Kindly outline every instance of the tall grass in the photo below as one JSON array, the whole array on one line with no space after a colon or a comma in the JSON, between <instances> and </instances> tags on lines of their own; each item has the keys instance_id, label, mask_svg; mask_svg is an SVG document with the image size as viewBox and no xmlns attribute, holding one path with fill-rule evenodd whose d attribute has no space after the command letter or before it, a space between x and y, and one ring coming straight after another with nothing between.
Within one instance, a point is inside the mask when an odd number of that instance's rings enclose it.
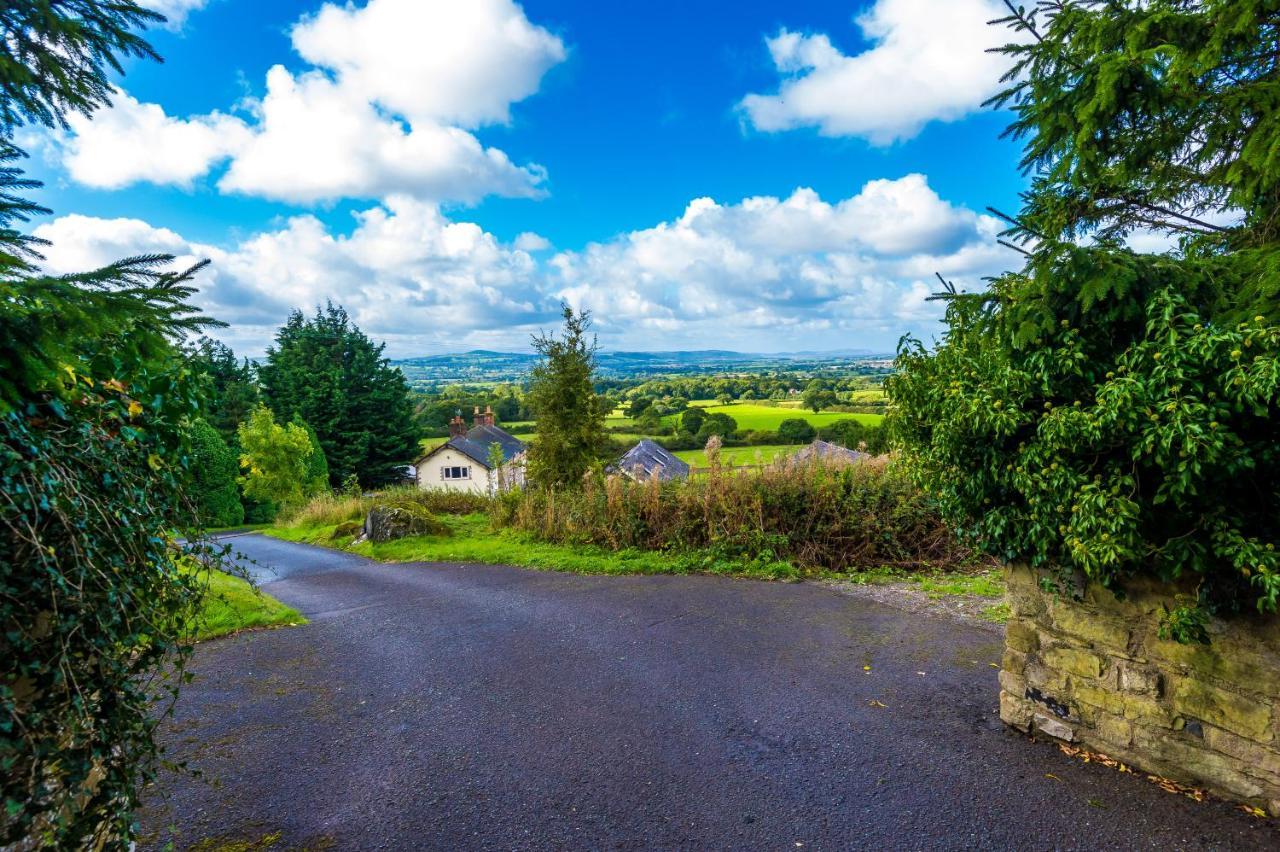
<instances>
[{"instance_id":1,"label":"tall grass","mask_svg":"<svg viewBox=\"0 0 1280 852\"><path fill-rule=\"evenodd\" d=\"M363 521L372 506L393 503L415 503L435 514L463 515L487 511L491 501L487 496L468 493L439 490L423 490L409 485L366 495L349 495L337 493L328 493L317 496L288 516L278 522L279 526L295 527L334 526L355 521Z\"/></svg>"},{"instance_id":2,"label":"tall grass","mask_svg":"<svg viewBox=\"0 0 1280 852\"><path fill-rule=\"evenodd\" d=\"M710 475L680 482L634 481L619 476L589 479L582 490L514 492L496 501L495 522L520 529L548 542L593 544L615 550L630 548L679 552L705 548L737 559L785 559L799 566L846 573L872 567L947 568L978 564L979 558L952 535L929 500L887 459L837 467L820 462L775 464L755 473L714 465Z\"/></svg>"}]
</instances>

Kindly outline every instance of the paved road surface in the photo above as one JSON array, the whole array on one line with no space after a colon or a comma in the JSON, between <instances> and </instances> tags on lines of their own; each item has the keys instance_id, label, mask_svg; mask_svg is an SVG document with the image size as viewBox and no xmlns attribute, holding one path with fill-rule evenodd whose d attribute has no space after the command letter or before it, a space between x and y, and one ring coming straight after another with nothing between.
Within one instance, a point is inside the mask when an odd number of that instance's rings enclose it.
<instances>
[{"instance_id":1,"label":"paved road surface","mask_svg":"<svg viewBox=\"0 0 1280 852\"><path fill-rule=\"evenodd\" d=\"M149 848L276 839L273 849L1108 849L1280 848L1280 832L1221 803L1195 803L1136 778L1077 761L1002 728L995 714L1000 637L997 633L904 613L813 586L694 577L587 577L476 565L389 565L252 535L232 539L241 550L278 574L264 588L311 618L309 626L247 634L203 644L166 740L203 778L167 776L143 817Z\"/></svg>"}]
</instances>

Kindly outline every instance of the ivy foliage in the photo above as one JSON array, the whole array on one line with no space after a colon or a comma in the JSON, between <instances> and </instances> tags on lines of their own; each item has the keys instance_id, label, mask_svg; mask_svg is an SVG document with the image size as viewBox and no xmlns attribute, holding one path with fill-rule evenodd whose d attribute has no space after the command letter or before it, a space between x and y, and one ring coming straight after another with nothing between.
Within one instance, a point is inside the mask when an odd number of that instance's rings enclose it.
<instances>
[{"instance_id":1,"label":"ivy foliage","mask_svg":"<svg viewBox=\"0 0 1280 852\"><path fill-rule=\"evenodd\" d=\"M135 832L133 813L141 789L153 776L158 754L153 735L160 716L155 701L174 698L183 674L189 618L200 597L202 580L181 568L186 557L168 532L191 519L183 494L191 469L190 424L199 409L202 383L187 366L176 343L212 325L189 306L195 269L174 273L168 256L133 257L96 271L61 277L44 276L37 269L40 242L20 232L20 225L40 209L22 196L34 184L22 177L14 134L24 120L57 127L68 111L93 112L111 92L104 73L124 56L152 56L150 49L131 29L158 19L128 0L28 0L0 4L0 258L0 805L0 848L127 848Z\"/></svg>"},{"instance_id":2,"label":"ivy foliage","mask_svg":"<svg viewBox=\"0 0 1280 852\"><path fill-rule=\"evenodd\" d=\"M1274 110L1275 42L1280 15L1274 4L1241 0L1062 1L1012 8L1005 21L1020 37L1005 50L1014 60L1009 89L996 100L1015 109L1011 132L1026 140L1024 166L1033 173L1032 187L1008 234L1028 257L1024 269L1001 276L982 294L947 293L946 334L933 350L905 339L888 389L894 403L893 428L919 483L931 492L956 527L993 553L1117 588L1135 574L1196 580L1196 603L1168 614L1164 631L1181 641L1204 640L1207 615L1253 609L1274 613L1280 588L1280 312L1268 277L1276 264L1280 127ZM1173 247L1161 254L1138 254L1124 240L1138 230L1165 236Z\"/></svg>"}]
</instances>

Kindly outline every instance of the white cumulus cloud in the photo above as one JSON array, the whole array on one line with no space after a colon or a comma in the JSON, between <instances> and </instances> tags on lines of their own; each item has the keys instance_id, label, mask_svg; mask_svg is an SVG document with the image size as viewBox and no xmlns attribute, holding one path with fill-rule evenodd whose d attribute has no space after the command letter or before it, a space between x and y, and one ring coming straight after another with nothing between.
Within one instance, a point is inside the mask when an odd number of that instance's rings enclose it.
<instances>
[{"instance_id":1,"label":"white cumulus cloud","mask_svg":"<svg viewBox=\"0 0 1280 852\"><path fill-rule=\"evenodd\" d=\"M508 121L511 105L537 91L545 71L565 58L566 49L558 37L531 23L511 0L371 0L362 7L326 5L291 29L294 48L315 67L295 73L278 64L267 72L264 96L243 101L249 120L216 112L183 118L168 116L160 105L140 103L124 92L117 93L114 106L91 119L73 119L72 133L62 144L62 160L74 180L96 187L118 188L139 182L188 186L195 180L226 164L217 186L224 191L305 204L344 198L380 198L395 191L428 200L474 202L486 196L537 197L546 172L536 164L517 165L501 150L483 145L471 131L482 125Z\"/></svg>"},{"instance_id":2,"label":"white cumulus cloud","mask_svg":"<svg viewBox=\"0 0 1280 852\"><path fill-rule=\"evenodd\" d=\"M187 120L171 117L158 105L140 103L126 93L116 92L109 107L98 111L91 120L76 112L68 116L72 135L66 140L62 161L73 179L85 185L97 188L115 189L141 182L189 187L193 181L207 173L213 164L240 149L251 136L246 124L238 118L217 112Z\"/></svg>"},{"instance_id":3,"label":"white cumulus cloud","mask_svg":"<svg viewBox=\"0 0 1280 852\"><path fill-rule=\"evenodd\" d=\"M521 8L510 0L373 0L361 8L325 4L317 14L304 19L292 29L293 44L300 55L314 65L335 70L341 84L411 121L451 122L467 128L508 120L510 105L534 94L543 75L567 56L562 40L528 20Z\"/></svg>"},{"instance_id":4,"label":"white cumulus cloud","mask_svg":"<svg viewBox=\"0 0 1280 852\"><path fill-rule=\"evenodd\" d=\"M946 202L931 189L923 175L909 175L897 180L873 180L851 197L830 204L810 189L799 188L786 198L754 197L727 206L706 198L693 200L680 218L592 245L580 252L563 252L553 259L558 296L595 310L604 327L619 333L630 327L675 332L687 341L716 340L722 345L761 346L761 328L775 330L770 340L791 340L795 346L813 334L830 346L843 339L856 346L859 338L912 329L939 316L939 308L923 299L936 289L935 271L977 290L983 276L997 273L1009 264L1008 253L994 241L1001 227L995 219Z\"/></svg>"},{"instance_id":5,"label":"white cumulus cloud","mask_svg":"<svg viewBox=\"0 0 1280 852\"><path fill-rule=\"evenodd\" d=\"M397 194L357 214L349 233L337 233L309 214L224 247L189 242L175 232L134 220L65 216L38 228L35 235L50 240L47 268L55 272L83 271L141 251L178 254L184 263L205 256L214 262L200 277L200 307L233 327L220 335L247 354L261 353L289 311L333 300L344 305L368 333L389 343L388 352L400 356L476 347L525 350L531 331L555 325L560 300L595 311L603 344L612 348L671 348L810 349L891 345L903 331L930 333L941 309L924 299L937 289L935 271L972 290L1013 261L995 241L1001 223L938 197L921 174L870 182L852 196L830 202L804 187L783 198L762 196L725 204L705 197L691 201L679 217L574 251L552 253L545 239L527 232L508 245L474 223L452 220L436 204Z\"/></svg>"},{"instance_id":6,"label":"white cumulus cloud","mask_svg":"<svg viewBox=\"0 0 1280 852\"><path fill-rule=\"evenodd\" d=\"M144 0L138 5L163 15L167 18L166 28L173 29L180 29L191 12L200 10L207 4L208 0Z\"/></svg>"},{"instance_id":7,"label":"white cumulus cloud","mask_svg":"<svg viewBox=\"0 0 1280 852\"><path fill-rule=\"evenodd\" d=\"M763 131L777 131L814 126L824 135L861 137L878 146L913 137L930 121L953 121L980 109L982 103L999 89L999 79L1009 65L1006 57L985 51L1010 40L1010 31L986 23L1007 13L997 0L877 0L871 8L855 20L870 48L850 56L839 51L825 34L805 34L784 29L766 42L781 79L777 93L747 95L739 105L754 127Z\"/></svg>"}]
</instances>

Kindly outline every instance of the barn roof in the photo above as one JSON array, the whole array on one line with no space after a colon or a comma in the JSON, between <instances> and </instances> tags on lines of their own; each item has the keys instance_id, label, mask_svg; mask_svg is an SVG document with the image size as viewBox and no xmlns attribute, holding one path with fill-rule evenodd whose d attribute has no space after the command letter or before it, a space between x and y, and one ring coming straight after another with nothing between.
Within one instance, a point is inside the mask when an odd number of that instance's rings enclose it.
<instances>
[{"instance_id":1,"label":"barn roof","mask_svg":"<svg viewBox=\"0 0 1280 852\"><path fill-rule=\"evenodd\" d=\"M860 461L871 457L866 453L849 449L836 444L820 440L816 440L792 455L791 459L796 462L804 462L814 459L847 463Z\"/></svg>"},{"instance_id":2,"label":"barn roof","mask_svg":"<svg viewBox=\"0 0 1280 852\"><path fill-rule=\"evenodd\" d=\"M452 437L446 442L420 457L415 464L419 463L447 447L462 453L486 468L489 467L489 447L493 444L498 444L502 448L504 464L526 449L526 444L498 427L489 425L479 425L473 427L463 436Z\"/></svg>"},{"instance_id":3,"label":"barn roof","mask_svg":"<svg viewBox=\"0 0 1280 852\"><path fill-rule=\"evenodd\" d=\"M637 479L647 479L652 477L656 471L658 478L663 481L688 478L690 471L689 465L666 449L649 439L643 439L616 462L613 468Z\"/></svg>"}]
</instances>

